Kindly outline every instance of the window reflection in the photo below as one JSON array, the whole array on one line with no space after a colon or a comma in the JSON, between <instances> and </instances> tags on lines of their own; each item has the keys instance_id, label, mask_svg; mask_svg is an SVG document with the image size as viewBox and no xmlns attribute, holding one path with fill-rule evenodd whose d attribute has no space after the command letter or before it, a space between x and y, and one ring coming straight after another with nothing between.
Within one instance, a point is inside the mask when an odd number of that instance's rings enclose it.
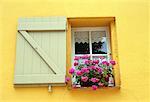
<instances>
[{"instance_id":1,"label":"window reflection","mask_svg":"<svg viewBox=\"0 0 150 102\"><path fill-rule=\"evenodd\" d=\"M92 31L91 35L92 45L92 54L107 54L107 50L106 37L106 32L104 31Z\"/></svg>"}]
</instances>

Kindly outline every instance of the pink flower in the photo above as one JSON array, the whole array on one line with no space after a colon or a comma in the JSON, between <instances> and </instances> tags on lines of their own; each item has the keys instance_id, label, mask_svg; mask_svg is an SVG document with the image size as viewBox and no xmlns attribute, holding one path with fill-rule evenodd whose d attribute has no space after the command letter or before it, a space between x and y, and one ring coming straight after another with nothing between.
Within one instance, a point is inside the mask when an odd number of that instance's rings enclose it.
<instances>
[{"instance_id":1,"label":"pink flower","mask_svg":"<svg viewBox=\"0 0 150 102\"><path fill-rule=\"evenodd\" d=\"M92 70L96 70L96 67L95 66L91 66L91 67Z\"/></svg>"},{"instance_id":2,"label":"pink flower","mask_svg":"<svg viewBox=\"0 0 150 102\"><path fill-rule=\"evenodd\" d=\"M78 64L78 62L74 62L74 66L77 66Z\"/></svg>"},{"instance_id":3,"label":"pink flower","mask_svg":"<svg viewBox=\"0 0 150 102\"><path fill-rule=\"evenodd\" d=\"M74 60L79 60L81 58L79 56L75 56Z\"/></svg>"},{"instance_id":4,"label":"pink flower","mask_svg":"<svg viewBox=\"0 0 150 102\"><path fill-rule=\"evenodd\" d=\"M99 62L99 60L93 60L93 64L98 64Z\"/></svg>"},{"instance_id":5,"label":"pink flower","mask_svg":"<svg viewBox=\"0 0 150 102\"><path fill-rule=\"evenodd\" d=\"M92 85L92 89L95 90L98 88L96 85Z\"/></svg>"},{"instance_id":6,"label":"pink flower","mask_svg":"<svg viewBox=\"0 0 150 102\"><path fill-rule=\"evenodd\" d=\"M97 82L101 79L96 78L96 82Z\"/></svg>"},{"instance_id":7,"label":"pink flower","mask_svg":"<svg viewBox=\"0 0 150 102\"><path fill-rule=\"evenodd\" d=\"M83 75L82 74L82 72L80 71L76 71L76 75L79 76Z\"/></svg>"},{"instance_id":8,"label":"pink flower","mask_svg":"<svg viewBox=\"0 0 150 102\"><path fill-rule=\"evenodd\" d=\"M69 82L70 80L69 76L68 78L67 76L65 79L65 82Z\"/></svg>"},{"instance_id":9,"label":"pink flower","mask_svg":"<svg viewBox=\"0 0 150 102\"><path fill-rule=\"evenodd\" d=\"M70 74L73 74L75 71L74 67L73 69L72 67L69 71Z\"/></svg>"},{"instance_id":10,"label":"pink flower","mask_svg":"<svg viewBox=\"0 0 150 102\"><path fill-rule=\"evenodd\" d=\"M104 56L100 56L98 57L102 60L106 58Z\"/></svg>"},{"instance_id":11,"label":"pink flower","mask_svg":"<svg viewBox=\"0 0 150 102\"><path fill-rule=\"evenodd\" d=\"M86 69L85 73L89 73L91 71L87 70Z\"/></svg>"},{"instance_id":12,"label":"pink flower","mask_svg":"<svg viewBox=\"0 0 150 102\"><path fill-rule=\"evenodd\" d=\"M87 59L91 56L85 55L80 57L83 59Z\"/></svg>"},{"instance_id":13,"label":"pink flower","mask_svg":"<svg viewBox=\"0 0 150 102\"><path fill-rule=\"evenodd\" d=\"M110 76L106 75L105 80L106 81L108 82L109 81L109 77Z\"/></svg>"},{"instance_id":14,"label":"pink flower","mask_svg":"<svg viewBox=\"0 0 150 102\"><path fill-rule=\"evenodd\" d=\"M91 60L89 60L89 64L92 64L93 61Z\"/></svg>"},{"instance_id":15,"label":"pink flower","mask_svg":"<svg viewBox=\"0 0 150 102\"><path fill-rule=\"evenodd\" d=\"M103 61L102 64L109 66L109 63L107 61Z\"/></svg>"},{"instance_id":16,"label":"pink flower","mask_svg":"<svg viewBox=\"0 0 150 102\"><path fill-rule=\"evenodd\" d=\"M98 83L98 84L100 87L104 86L104 83L100 83L102 82Z\"/></svg>"},{"instance_id":17,"label":"pink flower","mask_svg":"<svg viewBox=\"0 0 150 102\"><path fill-rule=\"evenodd\" d=\"M81 56L82 59L85 59L85 56Z\"/></svg>"},{"instance_id":18,"label":"pink flower","mask_svg":"<svg viewBox=\"0 0 150 102\"><path fill-rule=\"evenodd\" d=\"M77 88L76 85L73 84L72 86L73 88Z\"/></svg>"},{"instance_id":19,"label":"pink flower","mask_svg":"<svg viewBox=\"0 0 150 102\"><path fill-rule=\"evenodd\" d=\"M82 76L81 79L83 82L87 82L88 78L87 76Z\"/></svg>"},{"instance_id":20,"label":"pink flower","mask_svg":"<svg viewBox=\"0 0 150 102\"><path fill-rule=\"evenodd\" d=\"M98 67L96 68L97 72L101 73L103 70L101 67Z\"/></svg>"},{"instance_id":21,"label":"pink flower","mask_svg":"<svg viewBox=\"0 0 150 102\"><path fill-rule=\"evenodd\" d=\"M88 68L82 68L81 71L83 73L89 73L89 72Z\"/></svg>"},{"instance_id":22,"label":"pink flower","mask_svg":"<svg viewBox=\"0 0 150 102\"><path fill-rule=\"evenodd\" d=\"M84 64L85 62L85 64L89 64L89 60L85 60Z\"/></svg>"},{"instance_id":23,"label":"pink flower","mask_svg":"<svg viewBox=\"0 0 150 102\"><path fill-rule=\"evenodd\" d=\"M94 83L98 82L100 80L97 78L91 78L91 81Z\"/></svg>"},{"instance_id":24,"label":"pink flower","mask_svg":"<svg viewBox=\"0 0 150 102\"><path fill-rule=\"evenodd\" d=\"M112 60L109 62L113 65L115 65L117 63L113 60Z\"/></svg>"}]
</instances>

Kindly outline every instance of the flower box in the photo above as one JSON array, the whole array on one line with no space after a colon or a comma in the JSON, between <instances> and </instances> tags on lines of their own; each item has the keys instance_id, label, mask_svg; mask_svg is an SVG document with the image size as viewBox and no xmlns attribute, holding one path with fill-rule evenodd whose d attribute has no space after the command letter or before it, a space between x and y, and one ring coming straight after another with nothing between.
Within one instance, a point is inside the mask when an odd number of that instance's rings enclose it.
<instances>
[{"instance_id":1,"label":"flower box","mask_svg":"<svg viewBox=\"0 0 150 102\"><path fill-rule=\"evenodd\" d=\"M92 60L91 61L90 56L86 55L82 56L76 56L74 59L74 65L69 71L70 75L71 73L72 79L72 86L73 88L90 87L94 90L98 89L96 88L107 87L114 87L115 85L114 80L113 69L113 65L115 65L115 61L111 60L110 61L106 60L106 58L102 56L99 56L99 59L101 60Z\"/></svg>"}]
</instances>

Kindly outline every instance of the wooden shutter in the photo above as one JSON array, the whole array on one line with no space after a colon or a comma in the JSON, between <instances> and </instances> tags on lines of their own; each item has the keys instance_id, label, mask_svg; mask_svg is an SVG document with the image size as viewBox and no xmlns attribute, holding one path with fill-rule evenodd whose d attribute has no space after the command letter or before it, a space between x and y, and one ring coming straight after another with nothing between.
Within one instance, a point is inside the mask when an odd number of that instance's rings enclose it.
<instances>
[{"instance_id":1,"label":"wooden shutter","mask_svg":"<svg viewBox=\"0 0 150 102\"><path fill-rule=\"evenodd\" d=\"M42 18L37 17L33 18L23 18L19 19L16 49L16 59L15 72L14 83L15 85L20 84L61 84L65 83L66 67L66 18L64 17L52 17Z\"/></svg>"}]
</instances>

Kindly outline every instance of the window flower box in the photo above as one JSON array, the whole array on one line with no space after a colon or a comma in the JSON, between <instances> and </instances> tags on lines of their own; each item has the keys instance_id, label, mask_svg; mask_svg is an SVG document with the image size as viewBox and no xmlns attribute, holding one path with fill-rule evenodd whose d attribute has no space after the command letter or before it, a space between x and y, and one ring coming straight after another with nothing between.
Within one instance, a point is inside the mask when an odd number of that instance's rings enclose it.
<instances>
[{"instance_id":1,"label":"window flower box","mask_svg":"<svg viewBox=\"0 0 150 102\"><path fill-rule=\"evenodd\" d=\"M110 60L111 61L104 60L106 59L102 56L98 56L100 57L100 60L92 60L91 61L90 56L86 55L82 56L75 56L74 61L74 65L69 71L70 75L71 73L72 81L72 87L77 88L86 87L90 87L94 90L98 89L96 88L105 87L114 87L115 85L114 80L113 69L113 65L117 64L114 62L116 61Z\"/></svg>"}]
</instances>

